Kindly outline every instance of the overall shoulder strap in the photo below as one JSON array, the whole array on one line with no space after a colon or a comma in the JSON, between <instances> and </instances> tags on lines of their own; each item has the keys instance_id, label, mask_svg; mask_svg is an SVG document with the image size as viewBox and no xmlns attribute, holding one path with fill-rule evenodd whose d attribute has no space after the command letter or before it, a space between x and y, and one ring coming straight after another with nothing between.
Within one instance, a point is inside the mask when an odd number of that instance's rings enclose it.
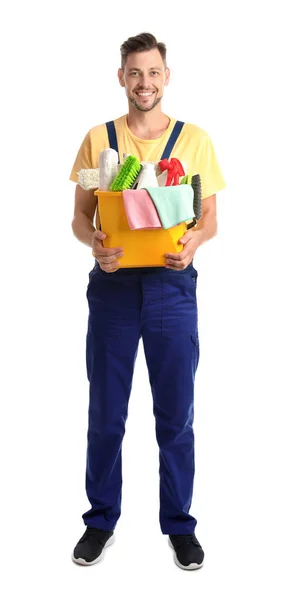
<instances>
[{"instance_id":1,"label":"overall shoulder strap","mask_svg":"<svg viewBox=\"0 0 306 600\"><path fill-rule=\"evenodd\" d=\"M118 147L118 145L116 131L113 120L108 122L106 122L106 126L109 140L109 147L114 150L118 153L118 164L120 161ZM99 229L101 230L101 223Z\"/></svg>"},{"instance_id":2,"label":"overall shoulder strap","mask_svg":"<svg viewBox=\"0 0 306 600\"><path fill-rule=\"evenodd\" d=\"M170 156L174 146L179 136L184 125L184 122L180 121L177 121L170 136L168 141L161 158L160 160L167 158L168 160Z\"/></svg>"},{"instance_id":3,"label":"overall shoulder strap","mask_svg":"<svg viewBox=\"0 0 306 600\"><path fill-rule=\"evenodd\" d=\"M180 121L177 121L170 136L160 160L162 160L165 158L169 158L176 142L179 136L184 125L184 122ZM119 157L118 144L116 132L113 120L106 123L109 140L109 147L113 149L118 152L118 162L120 161Z\"/></svg>"},{"instance_id":4,"label":"overall shoulder strap","mask_svg":"<svg viewBox=\"0 0 306 600\"><path fill-rule=\"evenodd\" d=\"M120 161L118 148L118 144L116 132L114 121L110 121L106 123L107 132L108 132L109 143L109 147L114 150L118 153L118 164Z\"/></svg>"}]
</instances>

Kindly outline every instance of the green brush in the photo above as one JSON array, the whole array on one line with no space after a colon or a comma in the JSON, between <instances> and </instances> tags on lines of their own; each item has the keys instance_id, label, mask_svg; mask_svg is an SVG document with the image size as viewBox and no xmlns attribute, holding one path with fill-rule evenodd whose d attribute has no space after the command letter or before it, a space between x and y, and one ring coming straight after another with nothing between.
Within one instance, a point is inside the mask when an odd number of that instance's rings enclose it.
<instances>
[{"instance_id":1,"label":"green brush","mask_svg":"<svg viewBox=\"0 0 306 600\"><path fill-rule=\"evenodd\" d=\"M112 183L110 187L110 191L116 192L120 192L126 189L130 189L135 181L139 173L141 166L137 158L130 155L126 159L119 172Z\"/></svg>"},{"instance_id":2,"label":"green brush","mask_svg":"<svg viewBox=\"0 0 306 600\"><path fill-rule=\"evenodd\" d=\"M132 189L136 189L138 185L140 177L141 174L143 169L143 165L140 165L140 169L136 178L134 181L133 186L132 184Z\"/></svg>"},{"instance_id":3,"label":"green brush","mask_svg":"<svg viewBox=\"0 0 306 600\"><path fill-rule=\"evenodd\" d=\"M199 174L197 174L192 176L192 179L191 184L194 191L194 196L193 207L195 216L197 221L201 219L202 215L202 193L201 178Z\"/></svg>"}]
</instances>

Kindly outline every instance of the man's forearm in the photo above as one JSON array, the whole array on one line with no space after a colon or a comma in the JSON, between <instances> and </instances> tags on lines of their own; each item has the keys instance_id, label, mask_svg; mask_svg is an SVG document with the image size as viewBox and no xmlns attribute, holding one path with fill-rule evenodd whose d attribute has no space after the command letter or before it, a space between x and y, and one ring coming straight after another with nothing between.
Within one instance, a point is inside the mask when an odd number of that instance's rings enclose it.
<instances>
[{"instance_id":1,"label":"man's forearm","mask_svg":"<svg viewBox=\"0 0 306 600\"><path fill-rule=\"evenodd\" d=\"M84 214L80 213L75 215L72 221L72 226L73 232L77 239L86 245L92 247L92 236L94 231L96 230L91 220Z\"/></svg>"},{"instance_id":2,"label":"man's forearm","mask_svg":"<svg viewBox=\"0 0 306 600\"><path fill-rule=\"evenodd\" d=\"M197 223L194 231L199 232L200 245L201 245L210 239L214 237L217 233L217 221L215 212L208 210Z\"/></svg>"}]
</instances>

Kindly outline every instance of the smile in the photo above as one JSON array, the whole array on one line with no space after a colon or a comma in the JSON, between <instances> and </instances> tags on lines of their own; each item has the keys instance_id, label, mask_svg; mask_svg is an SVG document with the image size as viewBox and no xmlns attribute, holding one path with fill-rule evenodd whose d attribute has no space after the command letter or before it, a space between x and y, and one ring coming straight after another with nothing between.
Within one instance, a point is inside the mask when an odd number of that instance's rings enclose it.
<instances>
[{"instance_id":1,"label":"smile","mask_svg":"<svg viewBox=\"0 0 306 600\"><path fill-rule=\"evenodd\" d=\"M152 91L150 92L136 92L137 95L141 97L148 97L154 94L156 92Z\"/></svg>"}]
</instances>

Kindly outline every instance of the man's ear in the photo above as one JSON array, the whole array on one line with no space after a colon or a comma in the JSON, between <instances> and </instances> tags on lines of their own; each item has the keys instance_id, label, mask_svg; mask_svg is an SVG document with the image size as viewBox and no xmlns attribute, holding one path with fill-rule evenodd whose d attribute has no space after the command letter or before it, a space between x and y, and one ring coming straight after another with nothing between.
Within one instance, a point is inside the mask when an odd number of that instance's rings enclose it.
<instances>
[{"instance_id":1,"label":"man's ear","mask_svg":"<svg viewBox=\"0 0 306 600\"><path fill-rule=\"evenodd\" d=\"M124 76L123 70L124 69L120 68L118 70L118 76L119 82L122 87L125 87Z\"/></svg>"},{"instance_id":2,"label":"man's ear","mask_svg":"<svg viewBox=\"0 0 306 600\"><path fill-rule=\"evenodd\" d=\"M169 82L170 78L170 69L167 67L165 71L165 81L164 85L167 86Z\"/></svg>"}]
</instances>

